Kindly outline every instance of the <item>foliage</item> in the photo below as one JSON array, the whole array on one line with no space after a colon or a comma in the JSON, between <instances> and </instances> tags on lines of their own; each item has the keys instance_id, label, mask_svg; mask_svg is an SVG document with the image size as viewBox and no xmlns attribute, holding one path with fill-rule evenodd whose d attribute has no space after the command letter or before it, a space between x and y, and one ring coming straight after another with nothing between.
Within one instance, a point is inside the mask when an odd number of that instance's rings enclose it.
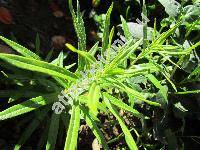
<instances>
[{"instance_id":1,"label":"foliage","mask_svg":"<svg viewBox=\"0 0 200 150\"><path fill-rule=\"evenodd\" d=\"M38 55L39 43L38 38L36 39L37 47L37 54L18 44L1 36L0 39L14 49L19 55L0 53L1 65L5 76L1 79L6 83L11 85L16 85L15 89L1 91L0 97L11 98L9 93L12 93L12 99L17 102L8 108L0 112L0 119L1 121L25 114L34 111L33 120L25 130L15 147L15 150L19 149L28 139L40 124L36 118L41 120L50 119L50 123L46 126L49 134L43 133L46 138L46 150L55 149L56 142L63 137L58 134L61 126L64 127L66 135L65 150L72 150L77 148L77 142L80 125L84 119L104 149L109 149L109 145L110 141L106 141L101 129L101 123L98 116L101 113L114 116L119 124L123 133L126 143L129 149L135 150L141 147L145 149L153 146L143 142L141 137L146 136L148 132L144 127L147 121L152 117L142 113L141 109L136 110L145 106L155 110L160 109L167 113L171 95L193 93L198 93L200 90L189 90L181 83L194 82L199 81L200 70L199 61L196 62L196 67L188 72L184 69L188 67L184 63L198 56L193 54L197 53L197 48L200 44L200 41L189 40L187 38L192 30L199 30L199 26L197 22L190 24L189 20L188 11L192 11L190 15L199 16L189 8L190 6L183 7L181 12L172 12L167 1L160 1L164 6L166 11L169 15L167 23L161 22L162 29L158 33L155 22L154 28L151 28L152 32L147 32L150 27L146 27L147 31L142 35L151 34L151 40L146 37L144 46L143 39L136 36L132 36L131 30L133 23L127 23L121 15L122 27L124 34L127 39L124 45L117 46L117 53L113 59L111 51L112 49L111 43L114 35L114 30L110 30L110 17L113 7L113 3L109 8L105 17L102 41L102 47L97 43L89 50L86 49L86 37L83 19L78 1L77 2L77 10L75 13L71 0L69 0L70 11L74 22L74 26L78 39L78 49L70 44L66 44L67 48L79 55L77 71L73 72L68 70L74 65L64 66L63 65L67 55L62 51L57 58L51 62L47 62ZM72 102L65 106L65 111L61 114L56 114L50 109L53 103L58 102L58 96L62 90L66 91L78 83L81 84L83 78L82 73L92 69L95 65L95 70L94 74L88 74L87 78L94 78L93 80L89 80L85 86L81 87L82 91ZM128 115L141 121L142 129L134 128L130 129L119 112L121 109L129 114ZM178 68L188 73L187 77L178 82L175 77ZM186 36L182 39L178 36L181 25L186 29ZM179 102L173 106L182 110L187 111ZM100 54L105 61L101 61L96 58L96 54ZM166 135L175 136L170 130L166 130ZM170 29L163 31L170 24ZM176 19L170 17L175 15ZM185 47L185 43L190 43L186 46ZM20 98L22 101L18 103ZM141 84L145 85L142 88ZM185 42L179 42L181 40Z\"/></svg>"}]
</instances>

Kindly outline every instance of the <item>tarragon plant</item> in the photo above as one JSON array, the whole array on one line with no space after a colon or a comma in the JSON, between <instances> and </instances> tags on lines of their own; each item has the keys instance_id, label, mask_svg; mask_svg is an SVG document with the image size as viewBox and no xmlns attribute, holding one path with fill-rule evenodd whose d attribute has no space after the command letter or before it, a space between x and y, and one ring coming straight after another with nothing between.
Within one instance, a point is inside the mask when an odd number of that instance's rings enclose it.
<instances>
[{"instance_id":1,"label":"tarragon plant","mask_svg":"<svg viewBox=\"0 0 200 150\"><path fill-rule=\"evenodd\" d=\"M143 46L143 39L133 38L126 22L121 15L122 27L126 41L124 45L118 45L115 57L111 54L113 50L112 46L114 31L114 27L110 32L110 15L112 11L113 3L110 7L106 15L102 43L102 47L98 42L89 50L86 49L86 37L84 24L78 1L77 4L77 11L74 11L71 0L69 0L69 5L78 39L78 49L68 43L66 45L68 49L78 54L78 66L75 72L68 71L74 64L65 67L63 62L67 60L67 56L64 52L60 52L59 56L53 61L49 61L49 55L43 61L42 58L26 48L0 35L0 39L10 46L14 50L18 53L17 55L0 53L1 66L5 70L3 72L5 84L10 84L11 89L7 90L1 91L1 97L9 97L9 103L15 102L14 105L0 112L0 119L1 121L26 114L25 113L33 112L33 117L30 124L25 128L18 142L15 146L15 150L19 150L40 124L41 121L45 120L46 128L38 145L38 149L44 146L46 140L46 150L55 150L56 142L66 136L64 150L73 150L77 148L77 141L81 120L85 120L100 144L105 149L109 149L108 141L106 141L101 129L101 123L98 117L99 112L109 115L112 114L116 119L120 126L125 138L128 147L132 150L137 150L142 143L138 141L139 135L136 129L130 130L124 121L123 117L120 115L119 110L123 110L138 118L144 123L147 117L134 108L136 104L141 105L145 104L154 107L165 108L168 102L168 90L171 89L174 93L178 90L168 74L174 71L172 67L165 65L165 62L169 62L177 69L179 66L169 58L174 57L181 58L187 55L200 44L199 42L186 49L165 41L172 35L182 22L181 18L170 30L157 35L156 25L152 34L152 41L146 42L145 49ZM68 93L70 88L72 93L76 93L77 89L74 86L82 90L71 99L59 100L59 95ZM145 80L152 83L150 88L148 87L144 90L138 87L135 80L141 80ZM56 103L60 102L65 109L59 114L54 111L60 109ZM161 99L155 99L155 90L152 89L158 89ZM105 61L95 58L98 53ZM198 67L191 75L195 75L199 70ZM93 67L94 71L88 73ZM165 85L170 85L167 89ZM124 98L129 99L124 102ZM13 84L16 87L12 89Z\"/></svg>"}]
</instances>

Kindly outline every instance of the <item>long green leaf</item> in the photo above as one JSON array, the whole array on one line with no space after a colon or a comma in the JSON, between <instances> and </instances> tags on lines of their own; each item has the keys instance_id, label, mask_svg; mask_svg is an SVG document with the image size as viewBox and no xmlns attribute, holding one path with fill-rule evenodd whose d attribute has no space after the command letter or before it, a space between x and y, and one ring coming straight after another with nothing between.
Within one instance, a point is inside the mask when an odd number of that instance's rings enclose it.
<instances>
[{"instance_id":1,"label":"long green leaf","mask_svg":"<svg viewBox=\"0 0 200 150\"><path fill-rule=\"evenodd\" d=\"M38 33L36 35L35 46L35 50L37 55L41 54L40 53L40 37Z\"/></svg>"},{"instance_id":2,"label":"long green leaf","mask_svg":"<svg viewBox=\"0 0 200 150\"><path fill-rule=\"evenodd\" d=\"M129 30L128 26L124 18L122 17L124 16L120 16L122 24L122 29L123 27L124 34L127 40L128 39L132 37L132 35Z\"/></svg>"},{"instance_id":3,"label":"long green leaf","mask_svg":"<svg viewBox=\"0 0 200 150\"><path fill-rule=\"evenodd\" d=\"M108 47L109 41L109 33L110 21L110 17L113 7L113 3L112 3L108 10L106 14L106 18L104 26L103 36L102 43L102 54L105 52Z\"/></svg>"},{"instance_id":4,"label":"long green leaf","mask_svg":"<svg viewBox=\"0 0 200 150\"><path fill-rule=\"evenodd\" d=\"M148 43L147 37L148 37L147 33L148 35L147 28L147 22L145 18L146 16L147 18L147 11L146 7L145 0L143 0L142 13L143 13L142 17L142 21L143 25L142 23L143 27L143 52L146 48Z\"/></svg>"},{"instance_id":5,"label":"long green leaf","mask_svg":"<svg viewBox=\"0 0 200 150\"><path fill-rule=\"evenodd\" d=\"M65 146L64 150L75 150L75 149L77 145L78 132L80 124L80 110L79 106L73 106L72 108L72 112L70 120L69 128L68 129L67 136L65 144Z\"/></svg>"},{"instance_id":6,"label":"long green leaf","mask_svg":"<svg viewBox=\"0 0 200 150\"><path fill-rule=\"evenodd\" d=\"M189 78L191 78L191 76L198 75L200 75L200 64L199 67L198 65L190 75Z\"/></svg>"},{"instance_id":7,"label":"long green leaf","mask_svg":"<svg viewBox=\"0 0 200 150\"><path fill-rule=\"evenodd\" d=\"M105 94L102 96L104 96L104 100L107 106L114 116L115 116L119 123L121 127L123 132L124 132L125 136L125 139L127 144L131 150L136 150L138 149L136 144L129 130L125 124L122 118L119 114L116 108L111 104L109 99L107 98Z\"/></svg>"},{"instance_id":8,"label":"long green leaf","mask_svg":"<svg viewBox=\"0 0 200 150\"><path fill-rule=\"evenodd\" d=\"M166 71L164 70L162 66L156 63L150 59L148 59L150 62L156 66L166 79L171 85L176 92L177 90L177 89L175 85L171 80L169 76L168 76Z\"/></svg>"},{"instance_id":9,"label":"long green leaf","mask_svg":"<svg viewBox=\"0 0 200 150\"><path fill-rule=\"evenodd\" d=\"M100 87L101 86L97 85L94 81L90 87L88 95L88 103L87 103L90 110L90 111L94 113L94 115L97 115L98 113L97 107L100 96Z\"/></svg>"},{"instance_id":10,"label":"long green leaf","mask_svg":"<svg viewBox=\"0 0 200 150\"><path fill-rule=\"evenodd\" d=\"M163 87L160 83L156 78L154 75L150 74L147 75L147 76L150 81L159 89L164 98L164 99L166 102L167 104L167 93Z\"/></svg>"},{"instance_id":11,"label":"long green leaf","mask_svg":"<svg viewBox=\"0 0 200 150\"><path fill-rule=\"evenodd\" d=\"M72 73L63 68L41 61L29 58L27 58L20 56L9 54L4 54L0 53L0 59L2 59L20 68L22 68L28 70L40 72L50 75L54 76L55 77L59 77L65 79L71 80L75 80L77 79L76 75L75 75Z\"/></svg>"},{"instance_id":12,"label":"long green leaf","mask_svg":"<svg viewBox=\"0 0 200 150\"><path fill-rule=\"evenodd\" d=\"M139 92L135 90L133 90L133 89L118 81L114 79L110 79L112 78L106 80L109 82L105 83L110 86L116 87L123 91L128 92L126 93L130 94L139 100L142 101L146 102L148 104L155 106L161 106L159 103L148 100L146 100L146 99L143 94L142 94Z\"/></svg>"},{"instance_id":13,"label":"long green leaf","mask_svg":"<svg viewBox=\"0 0 200 150\"><path fill-rule=\"evenodd\" d=\"M103 135L101 131L98 127L95 122L86 110L82 107L81 109L83 112L84 113L87 125L89 126L95 136L98 140L101 145L102 143L102 145L105 150L109 150L108 146Z\"/></svg>"},{"instance_id":14,"label":"long green leaf","mask_svg":"<svg viewBox=\"0 0 200 150\"><path fill-rule=\"evenodd\" d=\"M67 43L66 46L68 48L72 51L77 53L81 56L85 58L91 63L95 63L96 61L95 57L88 52L78 50L70 44Z\"/></svg>"},{"instance_id":15,"label":"long green leaf","mask_svg":"<svg viewBox=\"0 0 200 150\"><path fill-rule=\"evenodd\" d=\"M108 99L109 99L112 104L120 108L129 112L130 112L137 117L142 118L144 118L143 115L136 110L126 104L120 100L116 98L105 92L104 91L104 96Z\"/></svg>"},{"instance_id":16,"label":"long green leaf","mask_svg":"<svg viewBox=\"0 0 200 150\"><path fill-rule=\"evenodd\" d=\"M56 143L57 137L59 126L60 115L56 114L53 112L52 114L51 121L49 129L48 137L46 146L46 150L53 150L55 149L55 145Z\"/></svg>"},{"instance_id":17,"label":"long green leaf","mask_svg":"<svg viewBox=\"0 0 200 150\"><path fill-rule=\"evenodd\" d=\"M36 114L37 115L35 119L34 117L34 120L26 127L19 140L15 146L14 150L20 150L21 147L27 140L32 134L40 124L42 120L43 120L47 113L49 109L44 109L41 111L37 111Z\"/></svg>"},{"instance_id":18,"label":"long green leaf","mask_svg":"<svg viewBox=\"0 0 200 150\"><path fill-rule=\"evenodd\" d=\"M33 58L39 60L40 60L40 57L31 51L24 47L12 41L1 36L0 35L0 39L4 41L4 42L10 46L19 53L23 55L24 56L28 57L29 58Z\"/></svg>"},{"instance_id":19,"label":"long green leaf","mask_svg":"<svg viewBox=\"0 0 200 150\"><path fill-rule=\"evenodd\" d=\"M191 94L196 94L200 93L200 88L199 90L187 91L179 92L174 93L178 95Z\"/></svg>"},{"instance_id":20,"label":"long green leaf","mask_svg":"<svg viewBox=\"0 0 200 150\"><path fill-rule=\"evenodd\" d=\"M132 40L130 40L125 44L117 55L112 61L109 65L108 63L106 70L105 68L105 72L110 70L118 66L118 64L119 64L129 57L132 52L138 48L142 41L142 39L140 39L140 40L136 42L136 43L131 46L130 45L132 42Z\"/></svg>"},{"instance_id":21,"label":"long green leaf","mask_svg":"<svg viewBox=\"0 0 200 150\"><path fill-rule=\"evenodd\" d=\"M69 5L70 11L72 15L74 26L78 39L78 49L82 51L85 51L86 49L86 37L84 23L80 10L80 6L78 0L77 1L77 11L76 15L75 12L73 8L72 1L73 0L69 0ZM85 62L84 58L83 57L79 55L78 58L78 70L83 69Z\"/></svg>"},{"instance_id":22,"label":"long green leaf","mask_svg":"<svg viewBox=\"0 0 200 150\"><path fill-rule=\"evenodd\" d=\"M175 30L181 25L182 21L181 20L177 22L172 28L167 31L162 33L156 40L155 43L152 43L156 45L159 44L163 44L164 42L167 38L168 37L173 33L174 33Z\"/></svg>"},{"instance_id":23,"label":"long green leaf","mask_svg":"<svg viewBox=\"0 0 200 150\"><path fill-rule=\"evenodd\" d=\"M99 42L97 42L89 51L88 53L92 55L93 57L95 55L98 49Z\"/></svg>"},{"instance_id":24,"label":"long green leaf","mask_svg":"<svg viewBox=\"0 0 200 150\"><path fill-rule=\"evenodd\" d=\"M36 109L47 104L48 103L46 99L45 101L45 98L41 96L35 98L33 98L24 102L21 103L13 106L5 110L0 112L0 120L3 120L17 116L27 113Z\"/></svg>"}]
</instances>

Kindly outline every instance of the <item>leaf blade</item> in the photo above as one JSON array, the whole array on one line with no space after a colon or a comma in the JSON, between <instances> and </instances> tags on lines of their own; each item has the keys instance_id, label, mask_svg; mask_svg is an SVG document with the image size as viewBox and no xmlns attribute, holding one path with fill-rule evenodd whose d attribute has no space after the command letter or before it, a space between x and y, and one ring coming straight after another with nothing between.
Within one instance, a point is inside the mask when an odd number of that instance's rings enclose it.
<instances>
[{"instance_id":1,"label":"leaf blade","mask_svg":"<svg viewBox=\"0 0 200 150\"><path fill-rule=\"evenodd\" d=\"M120 108L129 112L130 112L137 117L142 118L144 118L143 115L136 110L124 103L120 100L114 97L109 94L104 92L104 96L105 96L109 99L112 104Z\"/></svg>"},{"instance_id":2,"label":"leaf blade","mask_svg":"<svg viewBox=\"0 0 200 150\"><path fill-rule=\"evenodd\" d=\"M89 90L88 97L88 103L87 103L90 110L90 111L94 113L94 115L97 115L98 113L97 106L99 101L100 95L100 86L98 85L94 82L93 82Z\"/></svg>"},{"instance_id":3,"label":"leaf blade","mask_svg":"<svg viewBox=\"0 0 200 150\"><path fill-rule=\"evenodd\" d=\"M110 17L113 7L113 3L112 3L108 10L106 14L106 18L104 26L103 36L102 43L102 54L105 52L108 47L109 41L109 31L110 21Z\"/></svg>"},{"instance_id":4,"label":"leaf blade","mask_svg":"<svg viewBox=\"0 0 200 150\"><path fill-rule=\"evenodd\" d=\"M28 57L29 58L33 58L39 60L40 60L40 57L31 51L24 47L16 43L15 42L8 39L4 37L0 36L0 39L10 46L19 53L23 55L24 56Z\"/></svg>"},{"instance_id":5,"label":"leaf blade","mask_svg":"<svg viewBox=\"0 0 200 150\"><path fill-rule=\"evenodd\" d=\"M20 68L28 70L35 71L43 73L54 76L59 77L65 79L71 80L75 80L77 79L76 75L65 69L58 66L41 61L29 58L27 58L20 56L9 54L4 54L0 53L0 59L4 59L3 60L8 62Z\"/></svg>"},{"instance_id":6,"label":"leaf blade","mask_svg":"<svg viewBox=\"0 0 200 150\"><path fill-rule=\"evenodd\" d=\"M125 136L125 139L127 144L131 150L136 150L138 149L136 144L130 132L126 126L122 118L118 113L115 107L111 104L109 100L106 96L107 95L102 95L104 96L104 100L107 106L110 110L114 116L115 116L119 123L121 127L123 132L124 132Z\"/></svg>"},{"instance_id":7,"label":"leaf blade","mask_svg":"<svg viewBox=\"0 0 200 150\"><path fill-rule=\"evenodd\" d=\"M78 132L80 124L80 110L79 106L73 106L72 109L72 114L70 120L69 128L68 129L67 136L64 149L67 150L75 150L78 136Z\"/></svg>"},{"instance_id":8,"label":"leaf blade","mask_svg":"<svg viewBox=\"0 0 200 150\"><path fill-rule=\"evenodd\" d=\"M4 120L14 117L27 113L47 104L47 103L43 97L42 96L38 96L40 97L33 98L24 102L21 103L13 106L5 110L0 112L0 120Z\"/></svg>"},{"instance_id":9,"label":"leaf blade","mask_svg":"<svg viewBox=\"0 0 200 150\"><path fill-rule=\"evenodd\" d=\"M59 123L60 115L56 114L53 112L51 117L51 121L49 129L48 137L46 146L46 150L54 150L57 138L58 131L59 127Z\"/></svg>"}]
</instances>

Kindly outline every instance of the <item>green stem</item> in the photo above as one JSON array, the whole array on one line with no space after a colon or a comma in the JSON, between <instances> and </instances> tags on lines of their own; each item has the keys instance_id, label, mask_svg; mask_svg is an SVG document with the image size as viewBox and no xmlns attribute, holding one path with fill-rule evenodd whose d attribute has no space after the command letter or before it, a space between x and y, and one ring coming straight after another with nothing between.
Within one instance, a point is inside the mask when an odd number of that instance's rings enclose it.
<instances>
[{"instance_id":1,"label":"green stem","mask_svg":"<svg viewBox=\"0 0 200 150\"><path fill-rule=\"evenodd\" d=\"M180 95L189 94L196 94L200 93L200 90L192 90L194 91L189 91L179 92L173 93L176 94Z\"/></svg>"}]
</instances>

